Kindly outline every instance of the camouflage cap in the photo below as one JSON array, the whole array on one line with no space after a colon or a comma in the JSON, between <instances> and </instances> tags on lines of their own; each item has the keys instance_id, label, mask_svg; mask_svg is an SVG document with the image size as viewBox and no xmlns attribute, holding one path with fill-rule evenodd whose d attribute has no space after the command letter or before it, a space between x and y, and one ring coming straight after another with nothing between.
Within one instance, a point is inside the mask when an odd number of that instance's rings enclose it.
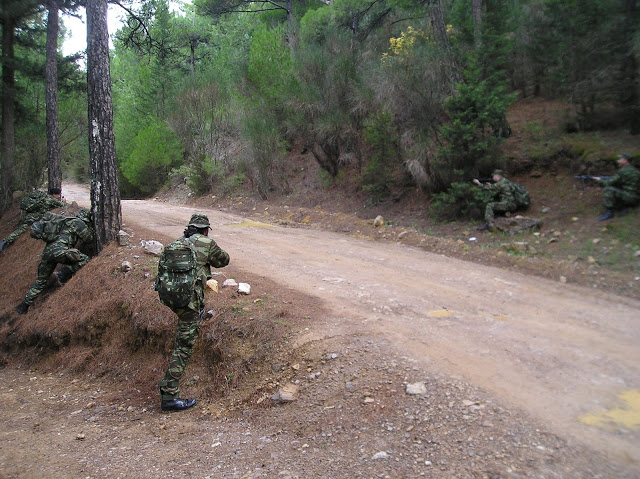
<instances>
[{"instance_id":1,"label":"camouflage cap","mask_svg":"<svg viewBox=\"0 0 640 479\"><path fill-rule=\"evenodd\" d=\"M631 155L627 153L621 153L617 155L618 160L619 159L624 159L629 160L631 159Z\"/></svg>"},{"instance_id":2,"label":"camouflage cap","mask_svg":"<svg viewBox=\"0 0 640 479\"><path fill-rule=\"evenodd\" d=\"M493 171L492 176L495 175L496 175L504 176L504 171L500 169L497 169Z\"/></svg>"},{"instance_id":3,"label":"camouflage cap","mask_svg":"<svg viewBox=\"0 0 640 479\"><path fill-rule=\"evenodd\" d=\"M210 224L209 220L207 216L201 213L196 213L191 216L188 226L193 226L197 228L210 228Z\"/></svg>"},{"instance_id":4,"label":"camouflage cap","mask_svg":"<svg viewBox=\"0 0 640 479\"><path fill-rule=\"evenodd\" d=\"M77 217L82 220L86 223L90 223L91 221L91 212L87 209L81 209L76 213L76 217Z\"/></svg>"}]
</instances>

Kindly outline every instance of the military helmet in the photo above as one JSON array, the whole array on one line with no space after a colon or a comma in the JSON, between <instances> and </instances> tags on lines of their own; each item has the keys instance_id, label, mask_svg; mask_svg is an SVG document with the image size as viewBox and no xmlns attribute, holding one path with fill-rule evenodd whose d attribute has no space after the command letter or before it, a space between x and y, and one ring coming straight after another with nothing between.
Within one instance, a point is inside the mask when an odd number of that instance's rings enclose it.
<instances>
[{"instance_id":1,"label":"military helmet","mask_svg":"<svg viewBox=\"0 0 640 479\"><path fill-rule=\"evenodd\" d=\"M188 226L193 226L200 229L205 228L210 228L210 224L209 220L207 216L201 213L196 213L191 216Z\"/></svg>"},{"instance_id":2,"label":"military helmet","mask_svg":"<svg viewBox=\"0 0 640 479\"><path fill-rule=\"evenodd\" d=\"M624 159L629 160L631 159L631 155L627 153L621 153L617 155L618 160L619 159Z\"/></svg>"},{"instance_id":3,"label":"military helmet","mask_svg":"<svg viewBox=\"0 0 640 479\"><path fill-rule=\"evenodd\" d=\"M91 212L87 209L83 208L76 213L76 217L77 217L82 220L86 223L90 223L92 218L91 217Z\"/></svg>"},{"instance_id":4,"label":"military helmet","mask_svg":"<svg viewBox=\"0 0 640 479\"><path fill-rule=\"evenodd\" d=\"M497 169L493 171L492 176L495 175L504 176L504 171L500 169Z\"/></svg>"}]
</instances>

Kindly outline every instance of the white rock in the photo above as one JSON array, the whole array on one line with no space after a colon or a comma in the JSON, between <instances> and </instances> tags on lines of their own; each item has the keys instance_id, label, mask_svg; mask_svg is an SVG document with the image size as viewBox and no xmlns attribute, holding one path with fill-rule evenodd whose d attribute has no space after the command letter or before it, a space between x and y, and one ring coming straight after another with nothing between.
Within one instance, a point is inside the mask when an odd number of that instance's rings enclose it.
<instances>
[{"instance_id":1,"label":"white rock","mask_svg":"<svg viewBox=\"0 0 640 479\"><path fill-rule=\"evenodd\" d=\"M384 459L388 458L388 453L384 451L381 451L377 453L371 458L374 460Z\"/></svg>"},{"instance_id":2,"label":"white rock","mask_svg":"<svg viewBox=\"0 0 640 479\"><path fill-rule=\"evenodd\" d=\"M157 256L160 256L163 248L163 244L157 241L153 240L146 241L142 240L141 244L144 249L145 253Z\"/></svg>"},{"instance_id":3,"label":"white rock","mask_svg":"<svg viewBox=\"0 0 640 479\"><path fill-rule=\"evenodd\" d=\"M238 284L235 280L230 278L225 280L222 285L223 288L228 287L234 287L238 286Z\"/></svg>"},{"instance_id":4,"label":"white rock","mask_svg":"<svg viewBox=\"0 0 640 479\"><path fill-rule=\"evenodd\" d=\"M427 392L425 383L423 382L419 382L415 383L407 384L406 389L406 393L410 395L421 395L426 393Z\"/></svg>"},{"instance_id":5,"label":"white rock","mask_svg":"<svg viewBox=\"0 0 640 479\"><path fill-rule=\"evenodd\" d=\"M373 226L375 227L379 227L384 225L384 220L383 216L379 215L374 219Z\"/></svg>"},{"instance_id":6,"label":"white rock","mask_svg":"<svg viewBox=\"0 0 640 479\"><path fill-rule=\"evenodd\" d=\"M118 242L119 246L128 246L130 243L130 235L121 229L118 233Z\"/></svg>"},{"instance_id":7,"label":"white rock","mask_svg":"<svg viewBox=\"0 0 640 479\"><path fill-rule=\"evenodd\" d=\"M127 272L131 270L132 269L132 265L129 261L125 261L121 263L120 270L123 272Z\"/></svg>"},{"instance_id":8,"label":"white rock","mask_svg":"<svg viewBox=\"0 0 640 479\"><path fill-rule=\"evenodd\" d=\"M238 293L247 295L250 294L251 288L250 284L241 282L241 283L238 284Z\"/></svg>"},{"instance_id":9,"label":"white rock","mask_svg":"<svg viewBox=\"0 0 640 479\"><path fill-rule=\"evenodd\" d=\"M296 400L299 387L293 384L288 384L282 388L275 394L272 396L272 400L279 402L291 402Z\"/></svg>"}]
</instances>

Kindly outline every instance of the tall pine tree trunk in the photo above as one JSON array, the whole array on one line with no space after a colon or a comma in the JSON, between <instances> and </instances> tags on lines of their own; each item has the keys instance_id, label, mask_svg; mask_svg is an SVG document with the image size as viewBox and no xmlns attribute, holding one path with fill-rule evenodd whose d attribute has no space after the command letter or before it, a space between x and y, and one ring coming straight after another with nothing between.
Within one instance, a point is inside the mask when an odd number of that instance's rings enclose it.
<instances>
[{"instance_id":1,"label":"tall pine tree trunk","mask_svg":"<svg viewBox=\"0 0 640 479\"><path fill-rule=\"evenodd\" d=\"M48 0L48 13L47 28L46 51L46 65L45 69L46 85L46 122L47 144L48 170L48 184L49 188L61 189L62 177L60 159L60 142L58 126L58 110L57 57L58 45L57 45L59 25L59 12L57 0Z\"/></svg>"},{"instance_id":2,"label":"tall pine tree trunk","mask_svg":"<svg viewBox=\"0 0 640 479\"><path fill-rule=\"evenodd\" d=\"M2 141L0 153L1 166L0 171L0 215L11 205L14 183L15 134L14 130L15 108L15 94L14 37L15 26L14 18L3 8L2 29Z\"/></svg>"},{"instance_id":3,"label":"tall pine tree trunk","mask_svg":"<svg viewBox=\"0 0 640 479\"><path fill-rule=\"evenodd\" d=\"M636 52L634 52L634 37L640 30L637 26L640 15L636 0L624 0L625 19L623 36L624 42L624 53L621 67L622 73L622 86L620 98L626 125L629 127L631 134L635 135L640 134L640 89L636 56Z\"/></svg>"},{"instance_id":4,"label":"tall pine tree trunk","mask_svg":"<svg viewBox=\"0 0 640 479\"><path fill-rule=\"evenodd\" d=\"M91 205L96 233L96 249L98 253L103 246L116 237L121 225L121 209L113 125L113 111L111 94L110 73L109 43L107 25L107 0L87 0L86 5L87 27L87 61L89 144L91 171Z\"/></svg>"},{"instance_id":5,"label":"tall pine tree trunk","mask_svg":"<svg viewBox=\"0 0 640 479\"><path fill-rule=\"evenodd\" d=\"M426 5L429 5L429 16L434 36L436 43L448 57L449 63L449 73L452 83L458 83L462 81L462 76L459 71L459 69L453 55L449 39L447 33L446 25L444 19L441 2L440 0L428 0Z\"/></svg>"},{"instance_id":6,"label":"tall pine tree trunk","mask_svg":"<svg viewBox=\"0 0 640 479\"><path fill-rule=\"evenodd\" d=\"M471 0L472 16L474 38L474 43L476 48L480 48L482 45L482 0Z\"/></svg>"}]
</instances>

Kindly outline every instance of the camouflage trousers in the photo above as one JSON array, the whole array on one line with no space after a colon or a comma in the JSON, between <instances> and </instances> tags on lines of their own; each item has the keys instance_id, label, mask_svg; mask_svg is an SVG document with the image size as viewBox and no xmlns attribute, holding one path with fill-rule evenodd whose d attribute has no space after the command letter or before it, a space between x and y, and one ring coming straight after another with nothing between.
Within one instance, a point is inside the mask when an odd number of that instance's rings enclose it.
<instances>
[{"instance_id":1,"label":"camouflage trousers","mask_svg":"<svg viewBox=\"0 0 640 479\"><path fill-rule=\"evenodd\" d=\"M604 187L604 205L607 210L617 210L638 205L639 201L638 194L634 194L618 188L610 186Z\"/></svg>"},{"instance_id":2,"label":"camouflage trousers","mask_svg":"<svg viewBox=\"0 0 640 479\"><path fill-rule=\"evenodd\" d=\"M173 311L178 315L178 323L176 336L174 346L164 378L160 381L159 386L162 401L171 400L179 397L179 382L190 359L199 331L199 312L189 308L177 308Z\"/></svg>"},{"instance_id":3,"label":"camouflage trousers","mask_svg":"<svg viewBox=\"0 0 640 479\"><path fill-rule=\"evenodd\" d=\"M486 205L485 212L485 221L490 222L494 220L496 213L504 213L517 210L517 206L514 202L510 201L502 201L500 202L491 202Z\"/></svg>"},{"instance_id":4,"label":"camouflage trousers","mask_svg":"<svg viewBox=\"0 0 640 479\"><path fill-rule=\"evenodd\" d=\"M43 251L42 258L37 271L37 278L27 293L24 299L24 303L28 305L32 305L35 299L45 288L51 275L58 264L66 265L69 273L72 274L76 272L89 261L89 257L78 250L74 248L68 249L47 245Z\"/></svg>"}]
</instances>

